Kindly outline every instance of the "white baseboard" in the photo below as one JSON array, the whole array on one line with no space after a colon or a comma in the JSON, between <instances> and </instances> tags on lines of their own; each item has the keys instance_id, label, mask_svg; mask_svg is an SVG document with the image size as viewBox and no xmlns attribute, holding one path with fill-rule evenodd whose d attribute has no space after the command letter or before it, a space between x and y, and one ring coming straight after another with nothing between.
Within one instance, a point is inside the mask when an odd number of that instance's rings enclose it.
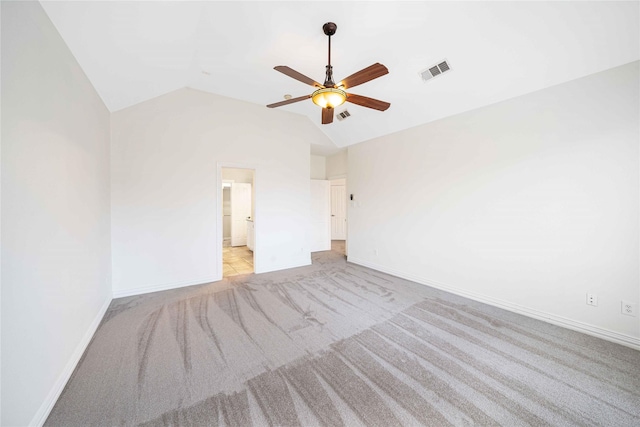
<instances>
[{"instance_id":1,"label":"white baseboard","mask_svg":"<svg viewBox=\"0 0 640 427\"><path fill-rule=\"evenodd\" d=\"M151 285L122 290L113 290L113 298L119 298L138 295L167 290L196 285L209 283L221 280L222 279L211 276L199 279L181 282L172 283L156 285Z\"/></svg>"},{"instance_id":2,"label":"white baseboard","mask_svg":"<svg viewBox=\"0 0 640 427\"><path fill-rule=\"evenodd\" d=\"M180 282L156 285L151 285L122 290L113 290L113 298L119 298L144 294L161 291L181 288L184 287L209 283L222 280L222 277L217 277L211 276L198 279ZM264 273L311 265L311 257L309 259L299 263L273 266L270 269L259 271L257 266L254 266L256 274Z\"/></svg>"},{"instance_id":3,"label":"white baseboard","mask_svg":"<svg viewBox=\"0 0 640 427\"><path fill-rule=\"evenodd\" d=\"M112 300L110 295L100 309L80 342L48 395L29 424L31 426L42 426L45 422L76 367L102 320Z\"/></svg>"},{"instance_id":4,"label":"white baseboard","mask_svg":"<svg viewBox=\"0 0 640 427\"><path fill-rule=\"evenodd\" d=\"M401 278L442 290L480 302L504 309L509 311L560 326L632 348L640 350L640 338L634 337L591 325L578 321L553 314L526 307L503 300L468 291L443 283L407 274L352 257L348 257L348 262L363 266Z\"/></svg>"},{"instance_id":5,"label":"white baseboard","mask_svg":"<svg viewBox=\"0 0 640 427\"><path fill-rule=\"evenodd\" d=\"M311 257L306 260L301 262L289 264L277 265L272 265L267 269L258 270L257 267L255 273L258 274L273 272L289 269L302 267L312 265Z\"/></svg>"}]
</instances>

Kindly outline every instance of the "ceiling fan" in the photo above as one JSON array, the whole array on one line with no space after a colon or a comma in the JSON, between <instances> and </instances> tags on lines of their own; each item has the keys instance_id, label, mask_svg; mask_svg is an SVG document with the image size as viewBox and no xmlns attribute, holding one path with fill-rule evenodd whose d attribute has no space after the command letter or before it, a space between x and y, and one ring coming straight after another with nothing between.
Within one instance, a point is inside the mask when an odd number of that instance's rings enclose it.
<instances>
[{"instance_id":1,"label":"ceiling fan","mask_svg":"<svg viewBox=\"0 0 640 427\"><path fill-rule=\"evenodd\" d=\"M322 108L322 124L329 124L333 122L333 109L346 101L369 108L384 111L389 108L390 103L359 95L347 93L346 90L387 74L388 70L383 64L376 63L353 74L343 79L337 85L333 79L333 73L331 63L331 36L335 34L337 27L336 23L328 22L323 25L323 31L328 37L328 60L324 85L286 66L276 66L274 69L292 78L315 87L315 91L311 94L267 105L267 107L272 108L290 104L311 98L314 103Z\"/></svg>"}]
</instances>

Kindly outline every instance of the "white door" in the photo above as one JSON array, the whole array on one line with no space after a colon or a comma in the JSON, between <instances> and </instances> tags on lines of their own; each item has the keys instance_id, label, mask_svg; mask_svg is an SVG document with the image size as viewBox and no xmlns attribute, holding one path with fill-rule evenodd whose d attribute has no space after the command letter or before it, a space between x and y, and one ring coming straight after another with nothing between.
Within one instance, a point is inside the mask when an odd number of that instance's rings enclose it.
<instances>
[{"instance_id":1,"label":"white door","mask_svg":"<svg viewBox=\"0 0 640 427\"><path fill-rule=\"evenodd\" d=\"M333 185L331 188L331 240L346 240L346 187L343 185Z\"/></svg>"},{"instance_id":2,"label":"white door","mask_svg":"<svg viewBox=\"0 0 640 427\"><path fill-rule=\"evenodd\" d=\"M311 229L310 252L331 250L330 194L330 181L322 180L311 180L311 209L310 213L311 221Z\"/></svg>"},{"instance_id":3,"label":"white door","mask_svg":"<svg viewBox=\"0 0 640 427\"><path fill-rule=\"evenodd\" d=\"M231 183L231 246L243 246L247 244L247 218L251 216L251 184L247 183Z\"/></svg>"}]
</instances>

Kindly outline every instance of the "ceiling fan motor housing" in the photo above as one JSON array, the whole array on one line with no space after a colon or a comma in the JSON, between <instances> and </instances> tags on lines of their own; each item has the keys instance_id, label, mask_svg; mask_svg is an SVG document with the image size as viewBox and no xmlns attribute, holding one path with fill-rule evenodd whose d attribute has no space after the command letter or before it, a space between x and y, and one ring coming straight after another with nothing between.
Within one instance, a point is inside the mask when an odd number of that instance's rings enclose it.
<instances>
[{"instance_id":1,"label":"ceiling fan motor housing","mask_svg":"<svg viewBox=\"0 0 640 427\"><path fill-rule=\"evenodd\" d=\"M326 69L326 73L324 85L326 87L335 87L335 83L333 80L332 66L327 64Z\"/></svg>"}]
</instances>

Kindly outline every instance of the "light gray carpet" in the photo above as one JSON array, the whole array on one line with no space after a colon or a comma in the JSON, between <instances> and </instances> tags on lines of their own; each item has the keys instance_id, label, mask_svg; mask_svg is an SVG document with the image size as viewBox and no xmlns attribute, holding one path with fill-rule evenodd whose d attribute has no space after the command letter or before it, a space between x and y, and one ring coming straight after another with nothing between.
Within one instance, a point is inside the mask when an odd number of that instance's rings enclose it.
<instances>
[{"instance_id":1,"label":"light gray carpet","mask_svg":"<svg viewBox=\"0 0 640 427\"><path fill-rule=\"evenodd\" d=\"M210 284L114 300L88 348L47 421L48 426L132 425L213 426L362 426L575 425L640 426L640 352L347 263L337 252L315 254L313 266L259 275L240 276Z\"/></svg>"}]
</instances>

